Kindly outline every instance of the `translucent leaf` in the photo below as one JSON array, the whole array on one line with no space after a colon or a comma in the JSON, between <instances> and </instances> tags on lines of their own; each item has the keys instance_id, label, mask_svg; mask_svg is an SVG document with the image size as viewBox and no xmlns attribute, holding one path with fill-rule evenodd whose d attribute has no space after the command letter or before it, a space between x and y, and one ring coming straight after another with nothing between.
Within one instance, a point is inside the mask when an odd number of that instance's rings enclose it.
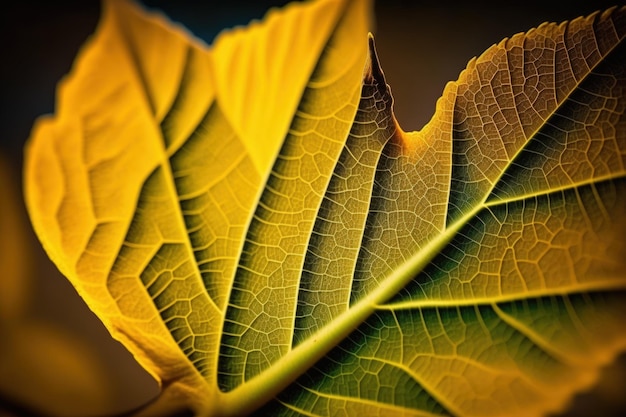
<instances>
[{"instance_id":1,"label":"translucent leaf","mask_svg":"<svg viewBox=\"0 0 626 417\"><path fill-rule=\"evenodd\" d=\"M367 31L370 7L365 1L325 1L292 5L250 28L222 34L208 50L158 16L121 1L107 1L101 26L60 88L58 114L37 123L26 154L26 198L33 224L47 252L112 333L163 386L162 398L149 412L169 413L188 408L200 415L257 413L271 415L538 415L563 410L572 394L592 385L599 369L626 347L624 331L626 275L626 175L625 60L626 9L614 9L559 25L546 24L492 46L446 87L431 121L419 132L403 133L393 117L391 96Z\"/></svg>"}]
</instances>

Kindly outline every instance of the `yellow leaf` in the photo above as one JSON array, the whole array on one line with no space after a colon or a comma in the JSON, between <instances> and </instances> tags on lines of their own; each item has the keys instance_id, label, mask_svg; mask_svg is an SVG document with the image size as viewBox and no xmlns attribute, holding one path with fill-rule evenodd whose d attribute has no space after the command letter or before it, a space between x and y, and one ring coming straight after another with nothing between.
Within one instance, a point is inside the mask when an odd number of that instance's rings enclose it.
<instances>
[{"instance_id":1,"label":"yellow leaf","mask_svg":"<svg viewBox=\"0 0 626 417\"><path fill-rule=\"evenodd\" d=\"M58 115L38 121L26 153L26 199L34 228L50 256L112 333L163 386L161 398L144 413L166 415L189 408L199 415L289 414L324 415L538 415L563 410L572 394L593 384L598 369L626 347L626 336L620 329L626 314L626 218L626 123L625 8L615 9L559 25L548 24L498 43L470 62L457 81L447 84L432 121L419 132L403 133L393 117L391 97L370 36L368 49L369 2L327 0L295 5L269 15L263 23L221 35L209 50L166 21L125 1L106 1L101 25L60 88Z\"/></svg>"},{"instance_id":2,"label":"yellow leaf","mask_svg":"<svg viewBox=\"0 0 626 417\"><path fill-rule=\"evenodd\" d=\"M342 76L348 67L362 67L364 52L362 45L345 42L326 49L323 68L316 68L320 53L337 27L335 38L356 39L368 26L368 3L350 6L349 1L320 1L303 7L293 3L281 12L269 13L262 22L221 34L216 41L212 51L214 66L214 80L217 90L217 100L230 124L244 143L258 171L264 173L270 169L292 121L302 95L302 87L308 83L311 88L321 87L322 83L337 82L327 75L317 81L309 79L314 69L336 77ZM351 16L345 12L350 7L362 9ZM283 13L288 13L290 17L284 18Z\"/></svg>"}]
</instances>

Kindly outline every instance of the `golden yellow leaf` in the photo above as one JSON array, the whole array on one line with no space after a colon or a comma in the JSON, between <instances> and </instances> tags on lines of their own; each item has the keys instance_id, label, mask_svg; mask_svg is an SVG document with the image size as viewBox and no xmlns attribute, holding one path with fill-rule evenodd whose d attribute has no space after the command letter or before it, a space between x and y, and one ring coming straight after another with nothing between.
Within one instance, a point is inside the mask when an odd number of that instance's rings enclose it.
<instances>
[{"instance_id":1,"label":"golden yellow leaf","mask_svg":"<svg viewBox=\"0 0 626 417\"><path fill-rule=\"evenodd\" d=\"M447 84L431 122L420 132L403 133L393 117L392 99L370 38L368 44L369 2L325 0L289 6L250 28L220 35L213 48L208 50L159 17L123 1L106 1L101 25L59 90L59 113L36 124L26 157L26 198L33 225L50 256L112 333L163 386L162 398L144 412L166 415L188 408L199 415L287 414L324 415L538 415L562 410L572 394L593 384L599 368L625 348L626 230L626 117L625 8L615 9L558 25L549 23L501 42L470 62L457 81Z\"/></svg>"}]
</instances>

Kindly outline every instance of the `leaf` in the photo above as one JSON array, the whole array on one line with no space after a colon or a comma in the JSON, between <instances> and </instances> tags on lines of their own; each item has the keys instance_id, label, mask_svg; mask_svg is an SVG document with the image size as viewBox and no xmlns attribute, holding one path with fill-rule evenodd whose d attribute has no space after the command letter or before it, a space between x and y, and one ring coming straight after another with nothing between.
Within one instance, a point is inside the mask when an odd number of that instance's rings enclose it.
<instances>
[{"instance_id":1,"label":"leaf","mask_svg":"<svg viewBox=\"0 0 626 417\"><path fill-rule=\"evenodd\" d=\"M59 90L58 115L37 121L26 155L26 199L33 225L47 252L110 331L163 386L161 399L145 412L173 413L188 408L198 415L296 415L538 415L563 410L572 394L593 385L599 368L625 349L626 225L626 117L625 7L560 24L546 24L492 46L445 88L431 122L419 132L403 133L392 115L392 99L374 49L373 38L366 42L370 6L365 2L328 0L290 6L267 17L263 23L221 35L209 50L160 17L121 1L106 1L101 25Z\"/></svg>"}]
</instances>

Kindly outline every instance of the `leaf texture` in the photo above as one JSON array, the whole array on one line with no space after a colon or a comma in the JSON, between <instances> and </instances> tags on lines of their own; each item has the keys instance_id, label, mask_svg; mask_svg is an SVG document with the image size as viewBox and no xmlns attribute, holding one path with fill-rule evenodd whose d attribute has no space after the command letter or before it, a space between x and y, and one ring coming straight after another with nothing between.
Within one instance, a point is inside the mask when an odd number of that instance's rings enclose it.
<instances>
[{"instance_id":1,"label":"leaf texture","mask_svg":"<svg viewBox=\"0 0 626 417\"><path fill-rule=\"evenodd\" d=\"M626 347L622 324L626 314L626 218L626 63L626 8L615 9L560 24L546 24L498 43L470 62L457 81L447 84L431 122L420 132L404 133L393 118L392 99L370 38L366 43L370 7L365 1L324 1L295 5L271 14L262 24L220 35L213 48L205 48L162 18L122 1L107 1L100 27L59 90L59 113L36 124L26 157L26 199L33 224L47 252L111 332L163 386L160 414L188 407L199 415L416 415L537 415L562 410L573 393L593 384L598 369Z\"/></svg>"}]
</instances>

